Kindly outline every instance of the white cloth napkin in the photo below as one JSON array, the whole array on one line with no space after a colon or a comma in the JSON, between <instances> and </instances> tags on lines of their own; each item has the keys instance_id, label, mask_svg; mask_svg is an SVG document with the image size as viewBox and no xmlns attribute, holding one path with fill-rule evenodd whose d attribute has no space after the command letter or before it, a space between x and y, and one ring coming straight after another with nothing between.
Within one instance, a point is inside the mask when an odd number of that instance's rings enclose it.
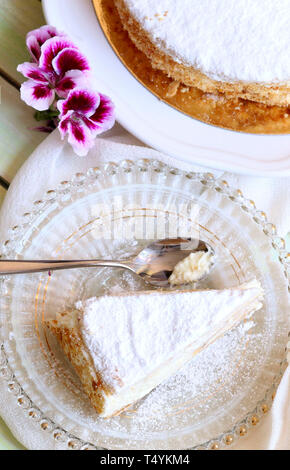
<instances>
[{"instance_id":1,"label":"white cloth napkin","mask_svg":"<svg viewBox=\"0 0 290 470\"><path fill-rule=\"evenodd\" d=\"M12 227L18 223L23 213L27 211L33 202L41 198L45 191L56 188L61 181L66 180L78 172L83 172L92 167L97 166L100 162L117 161L125 159L134 160L142 158L154 158L173 166L192 171L209 171L225 179L233 186L242 190L245 196L255 201L257 207L267 213L269 221L276 223L280 235L286 235L290 229L290 203L289 178L280 178L272 179L236 175L199 167L180 162L147 147L128 133L119 125L116 126L102 138L99 138L87 157L82 158L75 155L68 144L61 142L58 131L53 132L31 155L16 175L10 187L1 210L0 219L0 234L3 242L8 228ZM247 438L240 440L234 449L290 449L290 409L289 405L290 373L288 367L278 390L272 410L264 420L261 426ZM55 442L49 434L41 431L39 424L33 423L15 403L15 397L8 392L6 383L0 378L0 413L15 436L27 449L62 449L62 444Z\"/></svg>"},{"instance_id":2,"label":"white cloth napkin","mask_svg":"<svg viewBox=\"0 0 290 470\"><path fill-rule=\"evenodd\" d=\"M120 125L116 124L112 130L107 132L105 137L97 140L95 146L85 158L76 156L69 145L61 141L57 130L47 137L41 145L34 151L15 176L1 210L0 231L16 224L18 219L34 201L40 198L46 190L55 189L59 182L69 178L77 172L83 172L101 162L118 161L125 159L135 160L142 158L153 158L184 170L193 171L209 171L217 176L221 176L234 187L239 188L248 199L254 200L257 208L267 213L269 221L277 225L278 230L281 236L285 236L290 230L290 178L266 178L245 176L219 171L182 162L147 147L123 129Z\"/></svg>"}]
</instances>

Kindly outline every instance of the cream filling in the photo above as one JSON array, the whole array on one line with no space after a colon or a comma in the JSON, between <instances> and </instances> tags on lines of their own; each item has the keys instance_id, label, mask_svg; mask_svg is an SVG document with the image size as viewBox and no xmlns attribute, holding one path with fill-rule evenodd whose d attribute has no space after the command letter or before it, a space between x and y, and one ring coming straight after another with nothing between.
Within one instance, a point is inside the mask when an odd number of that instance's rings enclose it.
<instances>
[{"instance_id":1,"label":"cream filling","mask_svg":"<svg viewBox=\"0 0 290 470\"><path fill-rule=\"evenodd\" d=\"M191 254L176 265L169 279L169 283L173 286L181 285L198 281L204 276L209 273L211 267L213 263L213 254L210 252L199 251Z\"/></svg>"}]
</instances>

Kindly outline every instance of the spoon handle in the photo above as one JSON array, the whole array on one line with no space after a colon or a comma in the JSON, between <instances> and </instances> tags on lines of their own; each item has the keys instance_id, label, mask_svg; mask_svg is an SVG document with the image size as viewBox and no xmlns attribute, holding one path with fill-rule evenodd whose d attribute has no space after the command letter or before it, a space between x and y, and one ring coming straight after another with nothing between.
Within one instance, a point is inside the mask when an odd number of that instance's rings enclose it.
<instances>
[{"instance_id":1,"label":"spoon handle","mask_svg":"<svg viewBox=\"0 0 290 470\"><path fill-rule=\"evenodd\" d=\"M130 269L130 266L124 261L120 262L111 260L42 260L0 260L0 275L5 275L18 274L60 270L76 268L95 267L112 267Z\"/></svg>"}]
</instances>

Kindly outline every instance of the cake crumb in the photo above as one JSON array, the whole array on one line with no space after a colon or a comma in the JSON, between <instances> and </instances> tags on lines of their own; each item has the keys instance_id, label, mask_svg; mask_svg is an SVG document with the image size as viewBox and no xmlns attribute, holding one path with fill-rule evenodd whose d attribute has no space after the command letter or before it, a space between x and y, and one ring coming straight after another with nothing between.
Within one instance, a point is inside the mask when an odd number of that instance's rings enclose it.
<instances>
[{"instance_id":1,"label":"cake crumb","mask_svg":"<svg viewBox=\"0 0 290 470\"><path fill-rule=\"evenodd\" d=\"M170 83L167 90L166 95L167 98L171 98L175 96L177 92L180 85L180 81L176 81L176 80Z\"/></svg>"}]
</instances>

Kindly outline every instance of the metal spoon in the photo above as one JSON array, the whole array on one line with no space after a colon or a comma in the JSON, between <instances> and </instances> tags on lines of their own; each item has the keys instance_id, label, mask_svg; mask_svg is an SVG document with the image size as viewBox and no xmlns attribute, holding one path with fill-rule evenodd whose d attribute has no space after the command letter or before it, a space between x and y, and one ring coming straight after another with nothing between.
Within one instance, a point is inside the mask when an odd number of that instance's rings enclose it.
<instances>
[{"instance_id":1,"label":"metal spoon","mask_svg":"<svg viewBox=\"0 0 290 470\"><path fill-rule=\"evenodd\" d=\"M0 275L5 275L60 270L65 269L91 267L110 267L123 268L132 271L141 277L147 282L155 286L165 287L169 285L168 280L174 269L177 264L192 253L201 251L214 253L212 247L203 241L195 239L176 238L178 239L167 239L153 242L140 251L138 255L133 258L124 261L104 260L36 260L29 261L23 260L0 260Z\"/></svg>"}]
</instances>

